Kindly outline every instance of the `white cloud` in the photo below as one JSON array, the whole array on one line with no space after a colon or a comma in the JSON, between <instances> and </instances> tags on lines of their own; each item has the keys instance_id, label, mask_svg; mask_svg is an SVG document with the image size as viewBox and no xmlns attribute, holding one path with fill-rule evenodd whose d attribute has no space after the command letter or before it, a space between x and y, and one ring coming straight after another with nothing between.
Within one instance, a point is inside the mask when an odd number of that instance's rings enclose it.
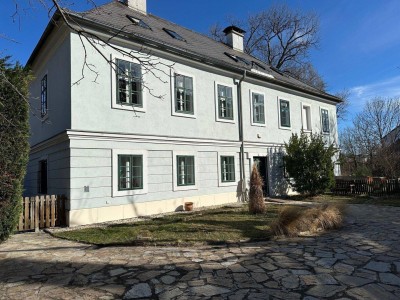
<instances>
[{"instance_id":1,"label":"white cloud","mask_svg":"<svg viewBox=\"0 0 400 300\"><path fill-rule=\"evenodd\" d=\"M376 97L390 98L395 97L400 97L400 75L395 77L389 78L384 80L360 86L356 86L350 89L351 93L350 100L350 107L352 112L355 113L361 111L365 103L366 102Z\"/></svg>"}]
</instances>

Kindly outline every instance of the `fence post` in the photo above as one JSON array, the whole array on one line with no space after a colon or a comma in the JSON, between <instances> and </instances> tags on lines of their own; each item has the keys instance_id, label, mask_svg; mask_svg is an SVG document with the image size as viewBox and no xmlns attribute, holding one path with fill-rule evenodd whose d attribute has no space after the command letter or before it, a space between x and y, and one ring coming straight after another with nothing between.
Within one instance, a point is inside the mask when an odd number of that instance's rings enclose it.
<instances>
[{"instance_id":1,"label":"fence post","mask_svg":"<svg viewBox=\"0 0 400 300\"><path fill-rule=\"evenodd\" d=\"M34 216L35 222L35 232L39 232L39 196L36 196L35 199L35 212Z\"/></svg>"},{"instance_id":2,"label":"fence post","mask_svg":"<svg viewBox=\"0 0 400 300\"><path fill-rule=\"evenodd\" d=\"M49 228L50 226L50 196L48 195L46 195L45 203L46 209L46 214L45 218L46 228Z\"/></svg>"},{"instance_id":3,"label":"fence post","mask_svg":"<svg viewBox=\"0 0 400 300\"><path fill-rule=\"evenodd\" d=\"M51 227L55 227L55 213L56 199L55 195L52 195L51 198Z\"/></svg>"},{"instance_id":4,"label":"fence post","mask_svg":"<svg viewBox=\"0 0 400 300\"><path fill-rule=\"evenodd\" d=\"M22 197L21 202L21 210L20 214L19 219L18 231L23 231L24 227L24 219L23 221L24 215L24 197Z\"/></svg>"}]
</instances>

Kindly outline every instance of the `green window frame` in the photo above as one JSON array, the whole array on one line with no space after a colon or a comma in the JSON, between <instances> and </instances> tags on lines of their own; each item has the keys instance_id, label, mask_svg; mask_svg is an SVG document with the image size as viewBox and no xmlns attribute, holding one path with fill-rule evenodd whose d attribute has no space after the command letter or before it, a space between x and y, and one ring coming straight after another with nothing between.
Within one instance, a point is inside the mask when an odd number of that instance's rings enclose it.
<instances>
[{"instance_id":1,"label":"green window frame","mask_svg":"<svg viewBox=\"0 0 400 300\"><path fill-rule=\"evenodd\" d=\"M323 133L329 133L330 131L329 117L329 113L328 110L324 109L321 109L321 115L322 129Z\"/></svg>"},{"instance_id":2,"label":"green window frame","mask_svg":"<svg viewBox=\"0 0 400 300\"><path fill-rule=\"evenodd\" d=\"M265 112L264 95L257 93L252 93L253 114L253 123L261 124L265 124Z\"/></svg>"},{"instance_id":3,"label":"green window frame","mask_svg":"<svg viewBox=\"0 0 400 300\"><path fill-rule=\"evenodd\" d=\"M176 164L177 172L177 186L186 186L195 185L195 160L194 156L177 156L177 166Z\"/></svg>"},{"instance_id":4,"label":"green window frame","mask_svg":"<svg viewBox=\"0 0 400 300\"><path fill-rule=\"evenodd\" d=\"M136 190L143 189L143 155L118 155L118 191Z\"/></svg>"},{"instance_id":5,"label":"green window frame","mask_svg":"<svg viewBox=\"0 0 400 300\"><path fill-rule=\"evenodd\" d=\"M232 88L227 86L219 85L218 83L217 87L218 97L218 113L219 119L222 119L233 120L233 103Z\"/></svg>"},{"instance_id":6,"label":"green window frame","mask_svg":"<svg viewBox=\"0 0 400 300\"><path fill-rule=\"evenodd\" d=\"M281 127L289 127L291 126L290 119L290 102L286 100L282 100L281 98L280 103L280 123Z\"/></svg>"},{"instance_id":7,"label":"green window frame","mask_svg":"<svg viewBox=\"0 0 400 300\"><path fill-rule=\"evenodd\" d=\"M134 106L139 107L143 107L142 92L142 79L141 68L139 64L137 64L123 60L117 59L116 62L116 69L117 91L117 102L118 104Z\"/></svg>"},{"instance_id":8,"label":"green window frame","mask_svg":"<svg viewBox=\"0 0 400 300\"><path fill-rule=\"evenodd\" d=\"M179 74L175 74L175 112L180 113L190 114L194 114L194 110L193 103L194 103L193 96L193 78Z\"/></svg>"},{"instance_id":9,"label":"green window frame","mask_svg":"<svg viewBox=\"0 0 400 300\"><path fill-rule=\"evenodd\" d=\"M42 118L46 116L48 112L47 93L47 75L48 74L44 75L41 81L41 116Z\"/></svg>"},{"instance_id":10,"label":"green window frame","mask_svg":"<svg viewBox=\"0 0 400 300\"><path fill-rule=\"evenodd\" d=\"M220 157L220 161L221 167L220 165L221 171L221 182L235 182L235 161L234 156L222 156Z\"/></svg>"}]
</instances>

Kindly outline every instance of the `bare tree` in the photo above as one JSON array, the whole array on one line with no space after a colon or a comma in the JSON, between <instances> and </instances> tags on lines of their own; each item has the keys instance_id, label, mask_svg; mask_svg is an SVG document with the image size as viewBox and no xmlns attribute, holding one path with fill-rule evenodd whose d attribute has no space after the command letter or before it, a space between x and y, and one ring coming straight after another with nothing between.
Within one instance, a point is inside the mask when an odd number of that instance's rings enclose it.
<instances>
[{"instance_id":1,"label":"bare tree","mask_svg":"<svg viewBox=\"0 0 400 300\"><path fill-rule=\"evenodd\" d=\"M349 100L351 93L349 89L343 89L335 94L335 96L342 100L342 102L337 104L336 107L336 114L338 119L343 121L347 119L346 118L348 113Z\"/></svg>"},{"instance_id":2,"label":"bare tree","mask_svg":"<svg viewBox=\"0 0 400 300\"><path fill-rule=\"evenodd\" d=\"M400 176L400 151L399 147L400 137L400 98L391 98L387 99L381 98L376 98L367 102L363 110L357 115L353 121L353 126L341 135L341 143L343 152L348 155L357 157L366 163L366 165L373 175L394 177Z\"/></svg>"},{"instance_id":3,"label":"bare tree","mask_svg":"<svg viewBox=\"0 0 400 300\"><path fill-rule=\"evenodd\" d=\"M309 51L318 46L319 18L314 12L304 13L300 11L291 9L286 5L280 4L272 6L267 10L248 17L248 19L244 21L230 19L232 24L241 27L246 31L244 48L245 52L258 58L267 63L271 66L288 73L292 76L320 90L324 90L326 86L323 80L308 60ZM218 23L210 28L210 36L216 40L223 41L222 28Z\"/></svg>"},{"instance_id":4,"label":"bare tree","mask_svg":"<svg viewBox=\"0 0 400 300\"><path fill-rule=\"evenodd\" d=\"M112 67L116 72L118 67L114 61L110 59L109 55L104 54L104 49L108 47L116 51L126 58L138 63L142 66L142 75L150 74L161 81L165 83L164 76L169 76L169 74L163 70L162 65L171 68L174 64L167 64L152 55L152 51L143 45L139 50L128 49L119 47L114 44L114 39L121 34L125 34L128 26L120 28L114 32L110 31L108 36L104 37L84 28L70 13L69 8L74 4L68 0L30 0L27 7L20 4L20 0L13 0L15 4L15 11L12 16L14 20L18 21L22 13L26 13L27 10L32 8L35 3L40 5L44 10L45 8L50 18L54 13L58 14L70 31L78 35L82 45L84 56L82 66L81 77L73 83L78 85L80 81L86 78L86 70L89 70L94 76L93 80L95 83L99 75L96 66L88 61L89 46L92 49ZM165 96L156 94L144 81L143 86L152 96L162 99ZM87 4L101 13L101 7L98 7L95 0L86 0Z\"/></svg>"}]
</instances>

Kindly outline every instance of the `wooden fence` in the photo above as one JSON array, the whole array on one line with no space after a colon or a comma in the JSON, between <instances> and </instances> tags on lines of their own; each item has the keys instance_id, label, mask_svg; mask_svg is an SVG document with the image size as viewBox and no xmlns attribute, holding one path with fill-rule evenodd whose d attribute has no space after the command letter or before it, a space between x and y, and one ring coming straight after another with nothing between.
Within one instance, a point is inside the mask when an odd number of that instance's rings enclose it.
<instances>
[{"instance_id":1,"label":"wooden fence","mask_svg":"<svg viewBox=\"0 0 400 300\"><path fill-rule=\"evenodd\" d=\"M43 228L57 227L66 225L66 214L65 209L66 201L66 197L62 195L41 195L43 196L27 197L22 198L22 211L19 220L18 231L37 230Z\"/></svg>"},{"instance_id":2,"label":"wooden fence","mask_svg":"<svg viewBox=\"0 0 400 300\"><path fill-rule=\"evenodd\" d=\"M346 195L349 194L363 195L361 194L374 195L379 196L392 194L396 193L400 193L400 178L396 179L389 179L378 177L335 177L335 186L332 191L336 194Z\"/></svg>"}]
</instances>

